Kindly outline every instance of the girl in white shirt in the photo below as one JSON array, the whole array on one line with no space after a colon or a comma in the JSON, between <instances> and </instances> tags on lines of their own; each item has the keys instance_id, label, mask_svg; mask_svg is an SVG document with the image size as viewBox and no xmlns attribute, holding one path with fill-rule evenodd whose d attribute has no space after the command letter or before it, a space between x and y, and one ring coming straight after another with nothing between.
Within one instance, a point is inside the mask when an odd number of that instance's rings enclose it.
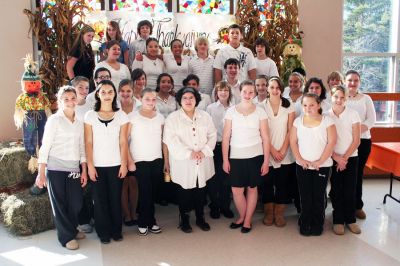
<instances>
[{"instance_id":1,"label":"girl in white shirt","mask_svg":"<svg viewBox=\"0 0 400 266\"><path fill-rule=\"evenodd\" d=\"M82 205L82 188L87 184L87 172L83 133L83 122L76 118L74 109L77 103L77 95L75 89L69 86L59 88L58 97L59 110L47 120L38 159L39 166L36 184L39 188L48 187L49 195L52 207L58 239L62 246L72 250L80 248L76 239L85 239L85 235L77 230L78 222L78 215ZM79 167L80 163L83 168L81 173Z\"/></svg>"},{"instance_id":2,"label":"girl in white shirt","mask_svg":"<svg viewBox=\"0 0 400 266\"><path fill-rule=\"evenodd\" d=\"M93 189L93 193L95 224L96 231L100 239L103 244L108 244L111 237L116 241L122 241L122 222L121 199L122 179L126 176L127 172L128 142L127 133L129 120L127 115L117 107L117 92L112 82L107 80L102 80L98 85L95 96L96 100L94 110L88 112L85 116L85 143L87 157L89 178L94 182Z\"/></svg>"},{"instance_id":3,"label":"girl in white shirt","mask_svg":"<svg viewBox=\"0 0 400 266\"><path fill-rule=\"evenodd\" d=\"M289 147L289 132L292 126L295 117L293 105L287 99L282 97L284 86L279 77L271 77L268 82L268 98L259 105L266 111L269 118L269 125L271 145L270 146L270 163L269 172L264 180L263 189L264 217L263 223L270 227L274 222L276 226L281 227L285 226L286 222L284 218L284 213L286 206L289 202L289 182L294 166L294 159Z\"/></svg>"},{"instance_id":4,"label":"girl in white shirt","mask_svg":"<svg viewBox=\"0 0 400 266\"><path fill-rule=\"evenodd\" d=\"M172 54L164 54L163 59L165 66L165 71L170 74L173 78L175 83L174 90L176 93L182 87L182 83L184 79L188 76L189 72L189 65L190 57L182 54L183 50L183 45L182 41L178 39L173 39L170 44Z\"/></svg>"},{"instance_id":5,"label":"girl in white shirt","mask_svg":"<svg viewBox=\"0 0 400 266\"><path fill-rule=\"evenodd\" d=\"M255 58L256 66L256 71L257 75L264 75L268 77L277 76L279 76L278 70L276 65L274 61L270 58L268 57L270 50L269 44L268 41L263 38L257 38L254 44L254 50L256 51L257 57Z\"/></svg>"},{"instance_id":6,"label":"girl in white shirt","mask_svg":"<svg viewBox=\"0 0 400 266\"><path fill-rule=\"evenodd\" d=\"M255 81L255 84L257 92L257 96L253 99L253 103L258 104L262 103L268 96L267 87L268 81L268 77L264 75L258 75Z\"/></svg>"},{"instance_id":7,"label":"girl in white shirt","mask_svg":"<svg viewBox=\"0 0 400 266\"><path fill-rule=\"evenodd\" d=\"M93 108L89 105L91 104L86 101L86 98L89 92L89 80L85 77L81 76L77 76L71 81L72 85L76 91L77 95L77 100L78 100L77 104L75 108L75 114L79 120L83 122L84 120L84 116L86 112L92 109Z\"/></svg>"},{"instance_id":8,"label":"girl in white shirt","mask_svg":"<svg viewBox=\"0 0 400 266\"><path fill-rule=\"evenodd\" d=\"M333 230L335 234L342 235L345 233L344 228L345 223L351 232L358 234L362 232L356 223L355 208L357 171L358 163L357 149L360 143L360 119L358 113L345 105L348 95L347 91L343 86L339 85L331 87L332 97L332 107L327 114L335 123L337 134L337 140L332 157L334 161L334 166L332 167L331 188L330 196L332 201L333 213Z\"/></svg>"},{"instance_id":9,"label":"girl in white shirt","mask_svg":"<svg viewBox=\"0 0 400 266\"><path fill-rule=\"evenodd\" d=\"M200 93L201 99L200 103L198 104L196 108L201 110L206 111L207 106L210 104L211 104L211 99L209 95L204 93L201 93L200 91L199 84L200 80L199 80L198 76L197 76L193 74L189 74L183 81L183 85L186 87L191 87L195 89Z\"/></svg>"},{"instance_id":10,"label":"girl in white shirt","mask_svg":"<svg viewBox=\"0 0 400 266\"><path fill-rule=\"evenodd\" d=\"M139 212L138 225L139 235L147 235L148 232L155 233L161 233L161 228L156 224L155 215L154 200L157 192L157 188L160 184L163 178L162 142L162 136L164 121L164 117L155 110L156 104L156 92L149 88L142 90L142 105L139 111L135 112L130 119L130 144L128 160L129 160L129 170L134 171L137 178L139 191Z\"/></svg>"},{"instance_id":11,"label":"girl in white shirt","mask_svg":"<svg viewBox=\"0 0 400 266\"><path fill-rule=\"evenodd\" d=\"M210 226L205 220L204 216L205 190L206 182L215 174L213 158L213 152L217 137L217 132L215 127L209 114L196 108L200 101L200 95L197 90L189 87L183 87L176 95L177 102L182 107L169 115L165 122L164 142L167 146L169 151L169 160L171 177L173 182L179 185L178 198L181 222L180 227L183 232L188 233L193 232L189 222L189 213L194 207L196 216L196 225L204 231L210 230Z\"/></svg>"},{"instance_id":12,"label":"girl in white shirt","mask_svg":"<svg viewBox=\"0 0 400 266\"><path fill-rule=\"evenodd\" d=\"M164 63L159 57L159 52L160 48L157 39L153 38L148 38L146 41L146 47L147 53L143 55L140 61L138 59L134 61L132 65L132 69L140 68L146 73L147 79L147 87L151 88L151 89L155 90L156 86L156 81L159 75L165 71Z\"/></svg>"},{"instance_id":13,"label":"girl in white shirt","mask_svg":"<svg viewBox=\"0 0 400 266\"><path fill-rule=\"evenodd\" d=\"M234 202L239 213L239 217L236 221L231 223L230 228L235 229L241 227L241 233L249 233L252 228L252 217L254 213L257 202L257 186L261 183L263 177L269 172L269 157L270 149L268 131L267 115L263 109L255 105L252 101L256 94L256 90L253 81L245 81L240 84L241 99L240 103L228 109L225 116L222 144L223 162L223 168L226 173L230 174L230 178Z\"/></svg>"},{"instance_id":14,"label":"girl in white shirt","mask_svg":"<svg viewBox=\"0 0 400 266\"><path fill-rule=\"evenodd\" d=\"M142 90L146 88L147 82L147 76L145 72L141 69L137 68L138 69L134 69L131 74L131 78L133 83L133 98L136 104L136 108L137 107L141 105L141 94Z\"/></svg>"},{"instance_id":15,"label":"girl in white shirt","mask_svg":"<svg viewBox=\"0 0 400 266\"><path fill-rule=\"evenodd\" d=\"M132 226L137 224L136 215L136 210L138 199L138 186L136 178L133 172L129 171L123 180L121 202L122 203L123 221L126 226ZM118 91L120 98L120 102L121 108L128 116L130 120L137 109L136 101L133 97L133 81L125 79L120 82L119 86Z\"/></svg>"},{"instance_id":16,"label":"girl in white shirt","mask_svg":"<svg viewBox=\"0 0 400 266\"><path fill-rule=\"evenodd\" d=\"M296 103L298 99L300 99L303 93L303 89L305 81L303 75L299 73L295 72L294 72L290 74L289 79L289 86L285 88L283 95L283 97L288 99L292 103Z\"/></svg>"},{"instance_id":17,"label":"girl in white shirt","mask_svg":"<svg viewBox=\"0 0 400 266\"><path fill-rule=\"evenodd\" d=\"M114 84L114 86L118 86L121 80L124 79L130 79L130 73L129 69L126 65L119 62L118 60L121 53L120 43L116 40L112 40L112 41L107 42L106 46L107 56L106 60L103 61L96 65L96 69L95 70L101 67L105 67L106 68L110 71L111 75L111 80Z\"/></svg>"},{"instance_id":18,"label":"girl in white shirt","mask_svg":"<svg viewBox=\"0 0 400 266\"><path fill-rule=\"evenodd\" d=\"M303 94L310 93L315 94L319 96L322 113L324 114L329 111L331 105L329 100L327 100L326 95L326 89L321 79L314 77L312 77L306 82ZM297 117L302 114L303 110L302 106L301 101L297 101L295 105L296 117Z\"/></svg>"},{"instance_id":19,"label":"girl in white shirt","mask_svg":"<svg viewBox=\"0 0 400 266\"><path fill-rule=\"evenodd\" d=\"M229 175L223 171L222 164L223 164L222 153L222 137L224 120L225 114L228 108L233 105L233 98L230 85L225 81L219 81L215 87L215 94L214 96L217 101L207 106L207 112L211 115L213 122L217 129L217 142L214 151L214 162L216 175L207 182L207 191L211 202L209 205L211 218L218 219L221 213L227 218L233 218L234 215L230 208L230 194Z\"/></svg>"},{"instance_id":20,"label":"girl in white shirt","mask_svg":"<svg viewBox=\"0 0 400 266\"><path fill-rule=\"evenodd\" d=\"M361 92L360 89L361 82L360 75L356 70L349 70L345 76L345 85L349 91L349 98L345 105L358 112L361 122L361 141L358 150L358 165L356 189L356 217L360 219L366 219L366 214L363 210L364 204L362 198L362 185L365 165L371 151L371 134L370 130L374 125L376 121L376 114L374 105L372 101L371 97Z\"/></svg>"},{"instance_id":21,"label":"girl in white shirt","mask_svg":"<svg viewBox=\"0 0 400 266\"><path fill-rule=\"evenodd\" d=\"M157 85L156 89L157 95L157 105L156 107L158 112L160 112L164 117L165 118L171 113L177 110L177 104L175 98L170 94L172 91L174 87L174 81L172 77L172 76L167 73L161 73L157 79Z\"/></svg>"},{"instance_id":22,"label":"girl in white shirt","mask_svg":"<svg viewBox=\"0 0 400 266\"><path fill-rule=\"evenodd\" d=\"M303 107L303 115L295 119L290 135L290 146L296 161L296 172L301 203L301 212L299 220L300 230L300 234L307 236L313 235L316 236L322 235L325 216L326 187L331 171L332 161L331 157L336 140L336 131L334 123L329 117L322 115L320 97L315 94L307 93L302 96L301 102Z\"/></svg>"}]
</instances>

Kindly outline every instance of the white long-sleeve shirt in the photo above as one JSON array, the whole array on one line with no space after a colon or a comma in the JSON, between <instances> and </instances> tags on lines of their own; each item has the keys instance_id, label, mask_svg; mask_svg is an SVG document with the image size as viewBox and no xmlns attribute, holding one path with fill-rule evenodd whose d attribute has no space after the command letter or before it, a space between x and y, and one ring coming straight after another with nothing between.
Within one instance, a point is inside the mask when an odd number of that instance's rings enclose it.
<instances>
[{"instance_id":1,"label":"white long-sleeve shirt","mask_svg":"<svg viewBox=\"0 0 400 266\"><path fill-rule=\"evenodd\" d=\"M161 59L157 58L155 60L149 59L145 54L142 61L139 61L135 60L132 65L132 70L139 68L143 70L146 74L147 80L147 86L145 86L154 90L156 89L156 83L157 79L160 74L165 72L164 62Z\"/></svg>"},{"instance_id":2,"label":"white long-sleeve shirt","mask_svg":"<svg viewBox=\"0 0 400 266\"><path fill-rule=\"evenodd\" d=\"M361 134L361 139L370 139L371 137L370 129L375 125L376 119L376 114L372 99L368 95L360 93L355 97L351 97L347 100L346 105L354 110L358 113L361 120L361 124L367 126L369 129Z\"/></svg>"},{"instance_id":3,"label":"white long-sleeve shirt","mask_svg":"<svg viewBox=\"0 0 400 266\"><path fill-rule=\"evenodd\" d=\"M47 164L48 169L57 170L79 170L79 163L87 162L86 161L84 142L84 135L83 122L75 118L74 122L71 122L65 115L63 111L58 111L58 112L50 116L46 124L41 146L39 153L38 163L42 163Z\"/></svg>"},{"instance_id":4,"label":"white long-sleeve shirt","mask_svg":"<svg viewBox=\"0 0 400 266\"><path fill-rule=\"evenodd\" d=\"M168 146L171 177L173 182L178 184L185 189L190 189L195 188L197 181L200 188L205 187L206 181L212 177L215 173L213 154L217 138L217 131L213 123L210 115L204 111L196 109L193 119L189 118L181 108L168 116L165 122L163 142ZM206 156L201 161L191 160L191 155L192 151L200 151Z\"/></svg>"}]
</instances>

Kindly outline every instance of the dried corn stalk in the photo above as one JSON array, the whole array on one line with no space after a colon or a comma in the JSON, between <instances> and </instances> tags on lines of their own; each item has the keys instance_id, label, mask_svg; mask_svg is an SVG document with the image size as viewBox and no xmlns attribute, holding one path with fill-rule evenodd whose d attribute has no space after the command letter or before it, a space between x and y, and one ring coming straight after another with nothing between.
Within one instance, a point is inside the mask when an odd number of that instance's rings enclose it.
<instances>
[{"instance_id":1,"label":"dried corn stalk","mask_svg":"<svg viewBox=\"0 0 400 266\"><path fill-rule=\"evenodd\" d=\"M243 39L244 45L254 51L253 47L255 40L259 37L264 37L269 43L271 49L270 54L271 59L275 61L279 70L282 59L282 53L284 48L284 44L290 37L300 39L303 32L299 31L298 11L297 0L266 0L257 2L257 0L238 0L236 14L235 14L237 23L244 29L244 34ZM264 15L267 19L264 21L260 20L260 15ZM259 5L258 3L263 3Z\"/></svg>"},{"instance_id":2,"label":"dried corn stalk","mask_svg":"<svg viewBox=\"0 0 400 266\"><path fill-rule=\"evenodd\" d=\"M68 53L70 51L73 41L83 22L84 13L88 8L84 0L58 0L52 6L40 7L36 8L35 12L25 9L23 11L28 17L30 25L29 31L36 37L42 53L42 63L39 70L43 85L44 90L48 93L50 99L54 99L58 87L66 84L67 78L66 65ZM75 23L72 21L78 21Z\"/></svg>"}]
</instances>

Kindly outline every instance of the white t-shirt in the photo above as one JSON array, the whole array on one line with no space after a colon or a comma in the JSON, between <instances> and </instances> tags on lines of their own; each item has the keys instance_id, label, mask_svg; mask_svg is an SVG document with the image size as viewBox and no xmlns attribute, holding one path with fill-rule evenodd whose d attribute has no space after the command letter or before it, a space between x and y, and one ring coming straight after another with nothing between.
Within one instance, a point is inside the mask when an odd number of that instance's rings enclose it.
<instances>
[{"instance_id":1,"label":"white t-shirt","mask_svg":"<svg viewBox=\"0 0 400 266\"><path fill-rule=\"evenodd\" d=\"M223 128L224 124L224 119L227 109L233 105L232 103L228 108L225 108L223 104L221 104L219 100L207 106L207 113L209 113L217 130L217 141L220 142L222 141Z\"/></svg>"},{"instance_id":2,"label":"white t-shirt","mask_svg":"<svg viewBox=\"0 0 400 266\"><path fill-rule=\"evenodd\" d=\"M93 110L87 112L85 116L85 124L92 125L93 139L93 156L94 166L99 167L104 167L117 166L121 164L120 147L120 140L119 142L121 126L129 122L128 116L122 110L118 110L114 115L112 121L108 122L107 127L105 123L101 122L97 112Z\"/></svg>"},{"instance_id":3,"label":"white t-shirt","mask_svg":"<svg viewBox=\"0 0 400 266\"><path fill-rule=\"evenodd\" d=\"M213 72L213 67L214 59L215 58L210 55L205 59L201 59L196 54L189 62L189 73L194 74L198 76L200 81L199 87L201 92L204 93L208 94L210 97L212 91L214 87Z\"/></svg>"},{"instance_id":4,"label":"white t-shirt","mask_svg":"<svg viewBox=\"0 0 400 266\"><path fill-rule=\"evenodd\" d=\"M299 116L301 117L296 118L293 125L297 130L298 147L301 157L305 160L310 161L314 161L319 160L328 142L328 137L327 128L334 124L334 123L330 117L324 116L321 121L320 125L311 128L304 126L303 121L304 116ZM332 167L333 162L330 156L326 161L321 164L320 167ZM315 168L310 167L311 170ZM296 161L298 165L299 163Z\"/></svg>"},{"instance_id":5,"label":"white t-shirt","mask_svg":"<svg viewBox=\"0 0 400 266\"><path fill-rule=\"evenodd\" d=\"M118 87L121 80L126 79L131 79L131 75L129 69L125 64L119 63L119 69L117 70L115 69L111 66L105 61L101 61L103 62L98 63L95 68L94 73L98 68L102 67L106 68L110 71L111 75L111 80L113 83L117 91L118 91Z\"/></svg>"},{"instance_id":6,"label":"white t-shirt","mask_svg":"<svg viewBox=\"0 0 400 266\"><path fill-rule=\"evenodd\" d=\"M360 119L358 113L354 110L348 107L346 107L343 112L339 116L339 117L335 115L332 109L329 110L327 114L334 122L336 127L337 135L337 141L334 150L334 152L340 155L344 155L351 144L353 140L352 130L352 126L355 124L360 123ZM350 157L358 156L358 150L356 149Z\"/></svg>"},{"instance_id":7,"label":"white t-shirt","mask_svg":"<svg viewBox=\"0 0 400 266\"><path fill-rule=\"evenodd\" d=\"M154 60L149 59L145 54L143 57L143 61L139 61L135 60L132 65L132 70L139 68L143 70L146 74L147 82L147 86L145 86L154 90L156 89L156 82L159 75L165 72L164 66L164 62L161 59L157 58Z\"/></svg>"},{"instance_id":8,"label":"white t-shirt","mask_svg":"<svg viewBox=\"0 0 400 266\"><path fill-rule=\"evenodd\" d=\"M158 96L157 97L157 103L156 107L157 111L161 113L164 117L165 118L171 113L177 110L178 106L178 105L174 96L169 95L167 101L165 101Z\"/></svg>"},{"instance_id":9,"label":"white t-shirt","mask_svg":"<svg viewBox=\"0 0 400 266\"><path fill-rule=\"evenodd\" d=\"M279 150L282 146L288 133L288 124L289 114L294 113L294 108L292 104L287 108L283 107L280 103L277 115L274 114L272 107L268 99L264 101L259 105L266 111L269 119L269 124L270 140L271 144L275 149ZM285 165L293 163L295 160L289 147L285 157L281 162L276 162L272 156L270 158L270 164L275 168L279 168L282 164Z\"/></svg>"},{"instance_id":10,"label":"white t-shirt","mask_svg":"<svg viewBox=\"0 0 400 266\"><path fill-rule=\"evenodd\" d=\"M165 66L165 71L170 74L173 78L174 82L174 90L175 92L179 91L179 89L183 87L182 81L188 76L189 72L189 65L190 57L186 56L187 55L182 55L182 58L181 65L178 65L173 55L174 54L165 54L163 55L163 59Z\"/></svg>"},{"instance_id":11,"label":"white t-shirt","mask_svg":"<svg viewBox=\"0 0 400 266\"><path fill-rule=\"evenodd\" d=\"M263 154L262 138L260 132L260 121L268 119L266 112L260 107L256 106L255 111L250 114L246 116L240 113L236 110L236 106L231 106L227 111L225 116L225 120L232 120L232 125L230 145L230 158L239 159L252 158Z\"/></svg>"},{"instance_id":12,"label":"white t-shirt","mask_svg":"<svg viewBox=\"0 0 400 266\"><path fill-rule=\"evenodd\" d=\"M369 129L365 132L361 134L361 139L370 139L371 137L370 129L375 125L376 119L376 114L374 105L372 100L370 96L365 94L360 93L355 97L349 97L346 103L346 105L354 110L358 113L361 120L361 124L365 124L368 128Z\"/></svg>"},{"instance_id":13,"label":"white t-shirt","mask_svg":"<svg viewBox=\"0 0 400 266\"><path fill-rule=\"evenodd\" d=\"M85 104L81 105L76 105L75 108L75 114L77 119L83 122L84 122L84 117L87 111L93 110L94 104L89 101L85 101Z\"/></svg>"},{"instance_id":14,"label":"white t-shirt","mask_svg":"<svg viewBox=\"0 0 400 266\"><path fill-rule=\"evenodd\" d=\"M133 65L132 64L135 60L136 52L146 53L146 40L139 36L138 37L138 38L129 44L129 65Z\"/></svg>"},{"instance_id":15,"label":"white t-shirt","mask_svg":"<svg viewBox=\"0 0 400 266\"><path fill-rule=\"evenodd\" d=\"M159 158L162 158L162 127L164 124L164 116L157 112L155 117L149 118L142 116L138 110L132 116L130 120L131 126L132 124L130 135L131 140L130 143L130 150L132 157L135 162L146 161L152 161Z\"/></svg>"},{"instance_id":16,"label":"white t-shirt","mask_svg":"<svg viewBox=\"0 0 400 266\"><path fill-rule=\"evenodd\" d=\"M275 63L271 58L267 57L268 58L260 60L262 59L255 58L257 75L266 75L268 78L274 76L278 76L279 78L279 75L277 67Z\"/></svg>"},{"instance_id":17,"label":"white t-shirt","mask_svg":"<svg viewBox=\"0 0 400 266\"><path fill-rule=\"evenodd\" d=\"M208 105L211 104L211 100L209 95L208 94L200 93L201 99L201 101L200 101L198 106L196 107L201 110L206 111Z\"/></svg>"},{"instance_id":18,"label":"white t-shirt","mask_svg":"<svg viewBox=\"0 0 400 266\"><path fill-rule=\"evenodd\" d=\"M247 48L240 44L240 46L236 49L229 45L226 46L219 51L216 56L213 67L222 71L223 73L223 78L221 79L226 79L226 75L224 69L224 64L229 58L233 58L237 59L240 63L240 71L239 80L248 80L248 71L256 69L257 65L253 54L251 50Z\"/></svg>"}]
</instances>

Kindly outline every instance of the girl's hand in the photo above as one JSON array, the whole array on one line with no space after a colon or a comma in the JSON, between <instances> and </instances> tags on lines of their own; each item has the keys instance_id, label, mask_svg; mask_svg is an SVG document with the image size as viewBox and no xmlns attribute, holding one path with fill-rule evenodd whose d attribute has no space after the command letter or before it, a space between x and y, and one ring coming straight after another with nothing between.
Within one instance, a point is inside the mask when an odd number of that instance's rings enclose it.
<instances>
[{"instance_id":1,"label":"girl's hand","mask_svg":"<svg viewBox=\"0 0 400 266\"><path fill-rule=\"evenodd\" d=\"M128 160L128 170L132 172L134 172L136 170L136 166L133 160Z\"/></svg>"},{"instance_id":2,"label":"girl's hand","mask_svg":"<svg viewBox=\"0 0 400 266\"><path fill-rule=\"evenodd\" d=\"M42 189L42 188L47 186L46 182L47 182L46 176L45 173L39 173L36 179L35 183L38 187Z\"/></svg>"},{"instance_id":3,"label":"girl's hand","mask_svg":"<svg viewBox=\"0 0 400 266\"><path fill-rule=\"evenodd\" d=\"M321 164L322 163L318 160L316 161L314 161L310 163L313 168L318 171Z\"/></svg>"},{"instance_id":4,"label":"girl's hand","mask_svg":"<svg viewBox=\"0 0 400 266\"><path fill-rule=\"evenodd\" d=\"M228 161L224 161L223 163L223 167L224 173L225 171L228 175L230 172L230 162Z\"/></svg>"},{"instance_id":5,"label":"girl's hand","mask_svg":"<svg viewBox=\"0 0 400 266\"><path fill-rule=\"evenodd\" d=\"M96 170L94 166L88 166L88 172L90 180L93 180L91 181L96 182L97 180L98 175Z\"/></svg>"},{"instance_id":6,"label":"girl's hand","mask_svg":"<svg viewBox=\"0 0 400 266\"><path fill-rule=\"evenodd\" d=\"M122 179L123 178L125 178L128 171L127 167L125 166L127 165L121 165L119 170L118 177Z\"/></svg>"},{"instance_id":7,"label":"girl's hand","mask_svg":"<svg viewBox=\"0 0 400 266\"><path fill-rule=\"evenodd\" d=\"M269 171L269 163L264 161L261 167L261 176L265 176Z\"/></svg>"},{"instance_id":8,"label":"girl's hand","mask_svg":"<svg viewBox=\"0 0 400 266\"><path fill-rule=\"evenodd\" d=\"M299 159L301 160L298 160L298 162L302 167L304 170L309 169L311 165L311 162L308 161L303 159Z\"/></svg>"},{"instance_id":9,"label":"girl's hand","mask_svg":"<svg viewBox=\"0 0 400 266\"><path fill-rule=\"evenodd\" d=\"M82 171L80 179L81 181L81 186L82 188L86 186L87 185L88 177L86 172L87 171L83 172Z\"/></svg>"}]
</instances>

